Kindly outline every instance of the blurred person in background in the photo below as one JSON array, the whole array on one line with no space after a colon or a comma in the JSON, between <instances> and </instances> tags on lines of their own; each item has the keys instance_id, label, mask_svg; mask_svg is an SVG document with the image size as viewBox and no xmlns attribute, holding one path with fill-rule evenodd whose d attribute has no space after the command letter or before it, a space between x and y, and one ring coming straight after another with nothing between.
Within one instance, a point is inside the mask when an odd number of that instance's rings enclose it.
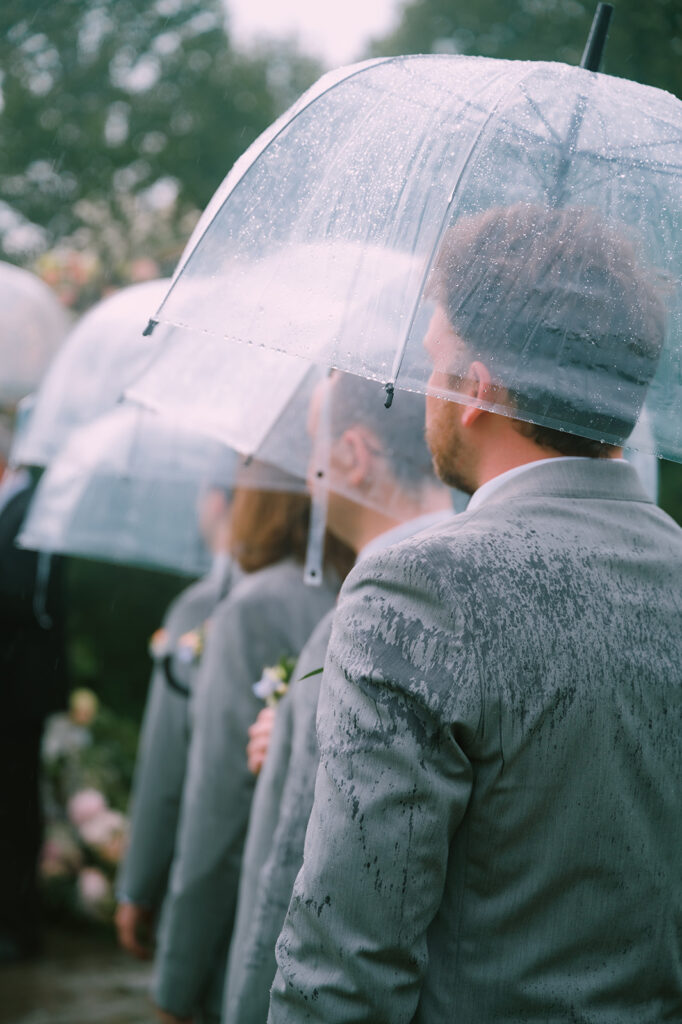
<instances>
[{"instance_id":1,"label":"blurred person in background","mask_svg":"<svg viewBox=\"0 0 682 1024\"><path fill-rule=\"evenodd\" d=\"M45 554L16 548L15 543L38 481L26 467L6 472L0 485L0 763L0 963L12 963L38 954L41 949L40 909L37 882L37 863L42 840L43 824L40 790L40 753L42 733L47 716L66 707L68 691L64 627L61 560Z\"/></svg>"},{"instance_id":2,"label":"blurred person in background","mask_svg":"<svg viewBox=\"0 0 682 1024\"><path fill-rule=\"evenodd\" d=\"M319 620L332 605L341 580L351 563L344 545L329 543L327 550L328 568L321 586L308 587L303 580L303 562L307 541L309 497L282 489L293 485L282 473L275 490L244 486L244 476L238 479L231 519L231 552L245 575L214 611L194 693L192 733L168 893L159 930L153 996L160 1021L171 1022L190 1019L216 1024L220 1020L225 961L232 928L243 845L254 781L246 762L247 732L263 704L252 688L266 669L285 657L296 657ZM260 467L253 463L243 474L254 479Z\"/></svg>"},{"instance_id":3,"label":"blurred person in background","mask_svg":"<svg viewBox=\"0 0 682 1024\"><path fill-rule=\"evenodd\" d=\"M296 876L301 866L306 829L312 805L319 756L315 724L324 661L333 626L334 608L323 617L304 647L292 675L292 684L275 709L265 709L252 729L249 750L251 770L260 772L253 800L244 855L235 928L230 949L224 1001L223 1024L266 1024L270 988L276 972L275 944L284 921ZM390 412L384 408L382 387L373 382L338 372L319 386L311 407L310 427L315 434L322 400L330 403L331 439L327 528L351 547L357 561L453 516L452 493L436 479L424 437L425 400L417 394L401 393Z\"/></svg>"},{"instance_id":4,"label":"blurred person in background","mask_svg":"<svg viewBox=\"0 0 682 1024\"><path fill-rule=\"evenodd\" d=\"M120 944L135 956L145 960L152 955L154 926L165 894L173 853L190 736L190 705L200 661L205 624L220 601L225 598L242 573L229 552L232 491L216 474L200 498L199 515L201 533L213 557L212 569L204 578L191 585L174 600L150 645L154 663L141 734L133 787L130 842L117 882L118 903L115 920ZM221 479L230 480L234 475L233 465L224 465Z\"/></svg>"}]
</instances>

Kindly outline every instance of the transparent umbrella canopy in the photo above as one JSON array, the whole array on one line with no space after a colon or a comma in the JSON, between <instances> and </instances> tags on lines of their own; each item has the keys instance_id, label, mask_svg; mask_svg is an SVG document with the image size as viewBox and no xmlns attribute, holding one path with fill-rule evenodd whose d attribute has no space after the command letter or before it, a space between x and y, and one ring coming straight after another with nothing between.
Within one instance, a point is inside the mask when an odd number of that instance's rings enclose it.
<instances>
[{"instance_id":1,"label":"transparent umbrella canopy","mask_svg":"<svg viewBox=\"0 0 682 1024\"><path fill-rule=\"evenodd\" d=\"M281 350L380 381L391 397L394 388L428 392L459 401L469 401L464 366L480 360L490 367L496 389L481 405L498 412L617 444L628 437L648 389L650 451L682 460L682 232L682 102L658 90L565 65L451 56L412 56L368 62L324 78L252 148L224 182L195 231L169 292L152 320ZM326 289L336 297L328 315L335 329L321 331L313 319L300 325L277 322L278 285L288 277L291 253L302 245L316 249L315 274L299 282L302 308ZM393 276L396 255L404 270L395 316L400 326L391 349L379 351L369 343L384 314L381 285ZM465 351L424 351L423 307L434 300L445 308ZM252 301L248 323L230 312L247 294ZM366 313L359 331L355 314L359 305Z\"/></svg>"},{"instance_id":2,"label":"transparent umbrella canopy","mask_svg":"<svg viewBox=\"0 0 682 1024\"><path fill-rule=\"evenodd\" d=\"M195 576L208 570L211 558L199 531L198 506L203 489L210 486L232 489L238 458L228 448L146 411L127 406L119 407L74 432L42 476L19 538L20 545L32 549L165 570Z\"/></svg>"},{"instance_id":3,"label":"transparent umbrella canopy","mask_svg":"<svg viewBox=\"0 0 682 1024\"><path fill-rule=\"evenodd\" d=\"M141 336L140 319L149 305L159 301L167 288L167 281L152 281L126 288L98 303L76 323L51 365L36 396L26 427L16 439L10 455L13 464L46 466L75 429L88 423L114 406L128 382L137 375L163 340L163 334L154 340Z\"/></svg>"},{"instance_id":4,"label":"transparent umbrella canopy","mask_svg":"<svg viewBox=\"0 0 682 1024\"><path fill-rule=\"evenodd\" d=\"M306 475L310 454L308 410L313 389L331 364L293 356L277 348L243 344L257 339L262 329L286 346L288 337L303 334L316 337L323 352L334 342L339 318L345 315L352 330L361 328L365 310L360 301L351 305L345 293L345 280L353 271L360 254L353 242L337 247L336 262L342 276L332 280L320 268L326 254L323 245L291 246L286 266L264 259L242 276L243 288L232 296L225 314L230 330L229 339L182 330L169 333L146 368L126 389L126 397L156 411L169 415L226 443L244 455L278 464L302 477ZM389 353L399 326L396 302L411 260L402 253L387 254L383 282L370 296L377 326L370 343L374 351ZM194 302L200 307L209 295L206 282L199 282L194 291Z\"/></svg>"},{"instance_id":5,"label":"transparent umbrella canopy","mask_svg":"<svg viewBox=\"0 0 682 1024\"><path fill-rule=\"evenodd\" d=\"M37 387L48 365L68 331L70 318L50 288L31 272L0 261L0 302L3 312L0 328L0 405L12 406Z\"/></svg>"},{"instance_id":6,"label":"transparent umbrella canopy","mask_svg":"<svg viewBox=\"0 0 682 1024\"><path fill-rule=\"evenodd\" d=\"M381 386L353 374L341 374L328 381L328 369L298 356L204 334L197 336L183 330L169 339L138 380L127 389L126 397L220 439L263 465L276 465L295 478L307 481L314 500L307 572L311 582L318 569L329 491L401 521L404 516L405 490L410 490L409 508L417 515L432 510L437 483L424 437L424 396L411 393L390 412L384 408ZM316 246L292 247L287 269L267 290L276 289L276 300L268 309L271 332L307 330L312 325L320 341L335 331L337 303L334 291L314 280L318 263ZM372 307L384 313L371 340L373 349L389 351L398 330L396 298L409 260L394 253L393 279L372 295ZM270 279L267 261L255 268L241 299L236 296L230 311L230 323L241 325L239 333L245 342L250 336L250 320L254 311L250 296ZM354 483L348 460L357 458L363 462L362 484ZM350 242L338 259L351 263L357 256ZM353 320L360 328L366 312L360 305L353 312ZM400 466L400 475L390 468Z\"/></svg>"}]
</instances>

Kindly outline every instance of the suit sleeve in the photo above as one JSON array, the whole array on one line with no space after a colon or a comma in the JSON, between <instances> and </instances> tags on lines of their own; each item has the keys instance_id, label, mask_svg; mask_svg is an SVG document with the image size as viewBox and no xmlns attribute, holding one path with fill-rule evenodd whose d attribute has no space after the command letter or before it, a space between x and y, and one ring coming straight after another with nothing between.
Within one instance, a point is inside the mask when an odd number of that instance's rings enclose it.
<instances>
[{"instance_id":1,"label":"suit sleeve","mask_svg":"<svg viewBox=\"0 0 682 1024\"><path fill-rule=\"evenodd\" d=\"M324 672L317 724L321 761L316 781L314 804L306 836L304 860L277 948L278 969L271 995L269 1024L299 1021L394 1024L413 1020L427 959L427 931L439 908L445 881L450 843L466 809L472 787L472 767L456 738L451 693L462 691L462 714L470 720L478 715L478 690L470 658L458 658L459 609L453 606L449 589L431 577L427 561L403 552L402 557L388 552L362 563L350 576L342 594Z\"/></svg>"},{"instance_id":2,"label":"suit sleeve","mask_svg":"<svg viewBox=\"0 0 682 1024\"><path fill-rule=\"evenodd\" d=\"M162 900L172 860L188 752L188 699L172 691L166 682L161 668L156 666L153 673L140 744L140 751L136 768L131 820L131 841L117 885L119 898L156 909Z\"/></svg>"}]
</instances>

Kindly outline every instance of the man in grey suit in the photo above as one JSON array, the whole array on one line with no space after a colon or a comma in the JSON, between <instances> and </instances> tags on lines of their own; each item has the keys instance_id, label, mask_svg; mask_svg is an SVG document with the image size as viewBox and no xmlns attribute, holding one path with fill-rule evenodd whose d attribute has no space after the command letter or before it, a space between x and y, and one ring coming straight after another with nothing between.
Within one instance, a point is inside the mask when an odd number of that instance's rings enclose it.
<instances>
[{"instance_id":1,"label":"man in grey suit","mask_svg":"<svg viewBox=\"0 0 682 1024\"><path fill-rule=\"evenodd\" d=\"M204 657L196 684L192 733L167 896L159 932L152 994L159 1019L169 1023L190 1018L207 1024L219 1024L225 965L233 924L240 868L254 781L246 766L247 730L263 705L252 689L266 667L277 663L282 656L296 656L323 615L333 606L339 579L331 572L318 588L305 585L302 564L292 555L244 575L213 615Z\"/></svg>"},{"instance_id":2,"label":"man in grey suit","mask_svg":"<svg viewBox=\"0 0 682 1024\"><path fill-rule=\"evenodd\" d=\"M151 941L154 924L164 897L173 854L189 745L190 723L190 703L201 653L192 650L188 641L201 628L242 573L228 553L231 491L216 481L207 487L199 508L201 533L214 556L211 571L180 594L171 605L151 645L154 663L141 734L135 773L129 846L117 880L118 905L116 915L117 934L121 945L135 956L145 959L151 956ZM225 474L230 477L234 470L225 465Z\"/></svg>"},{"instance_id":3,"label":"man in grey suit","mask_svg":"<svg viewBox=\"0 0 682 1024\"><path fill-rule=\"evenodd\" d=\"M313 800L315 777L319 760L315 722L321 675L307 676L323 666L332 628L333 610L320 622L301 652L288 692L279 703L269 749L254 793L240 881L236 922L231 943L226 982L223 1024L264 1024L268 1014L269 992L276 971L275 944L285 918L295 879L302 862L305 832ZM380 385L346 374L335 374L323 385L330 408L331 431L330 484L327 527L349 545L359 560L447 519L453 515L453 495L436 480L423 436L424 402L422 396L408 395L390 418L383 410ZM319 392L314 403L311 419L318 419Z\"/></svg>"},{"instance_id":4,"label":"man in grey suit","mask_svg":"<svg viewBox=\"0 0 682 1024\"><path fill-rule=\"evenodd\" d=\"M564 407L591 437L628 434L655 369L664 331L663 305L627 247L579 211L543 211L519 205L460 223L442 249L431 289L438 303L425 343L433 359L433 392L456 394L462 404L427 398L427 436L440 477L473 493L468 509L450 523L360 563L342 589L325 667L318 717L321 758L304 857L278 947L269 1021L513 1024L645 1024L682 1018L682 757L680 744L682 663L682 532L646 495L619 451L592 440L540 427L491 411L514 402L528 413L529 395L506 386L531 345L539 376L527 386L538 412ZM545 372L559 345L571 346L570 368L564 374Z\"/></svg>"}]
</instances>

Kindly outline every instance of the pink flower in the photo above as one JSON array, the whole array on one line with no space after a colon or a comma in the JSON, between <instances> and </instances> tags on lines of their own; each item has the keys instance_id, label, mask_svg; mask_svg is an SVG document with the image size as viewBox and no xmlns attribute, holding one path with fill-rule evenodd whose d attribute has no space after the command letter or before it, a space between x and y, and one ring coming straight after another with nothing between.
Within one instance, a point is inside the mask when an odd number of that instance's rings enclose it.
<instances>
[{"instance_id":1,"label":"pink flower","mask_svg":"<svg viewBox=\"0 0 682 1024\"><path fill-rule=\"evenodd\" d=\"M66 877L76 875L81 866L83 859L83 854L67 827L57 825L50 827L47 838L42 848L40 858L40 873L43 878Z\"/></svg>"},{"instance_id":2,"label":"pink flower","mask_svg":"<svg viewBox=\"0 0 682 1024\"><path fill-rule=\"evenodd\" d=\"M78 897L82 906L87 912L99 915L105 912L112 899L112 891L110 882L100 869L92 867L84 867L79 874L77 884Z\"/></svg>"},{"instance_id":3,"label":"pink flower","mask_svg":"<svg viewBox=\"0 0 682 1024\"><path fill-rule=\"evenodd\" d=\"M103 809L96 815L87 819L79 828L80 835L84 843L94 849L103 859L115 864L120 861L124 852L127 838L128 822L123 814L109 809Z\"/></svg>"},{"instance_id":4,"label":"pink flower","mask_svg":"<svg viewBox=\"0 0 682 1024\"><path fill-rule=\"evenodd\" d=\"M67 814L72 823L79 828L87 821L95 817L107 809L106 801L101 792L92 788L77 791L69 800L67 806Z\"/></svg>"}]
</instances>

